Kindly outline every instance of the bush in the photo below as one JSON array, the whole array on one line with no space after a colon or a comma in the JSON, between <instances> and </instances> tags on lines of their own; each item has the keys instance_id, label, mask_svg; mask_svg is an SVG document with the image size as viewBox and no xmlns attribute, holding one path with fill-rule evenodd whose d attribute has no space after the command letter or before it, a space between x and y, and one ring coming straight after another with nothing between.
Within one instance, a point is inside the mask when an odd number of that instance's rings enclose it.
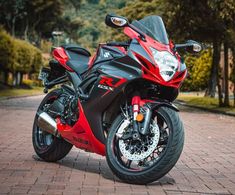
<instances>
[{"instance_id":1,"label":"bush","mask_svg":"<svg viewBox=\"0 0 235 195\"><path fill-rule=\"evenodd\" d=\"M40 81L36 80L32 80L26 79L24 81L23 79L23 84L28 86L31 87L41 86Z\"/></svg>"},{"instance_id":2,"label":"bush","mask_svg":"<svg viewBox=\"0 0 235 195\"><path fill-rule=\"evenodd\" d=\"M22 83L22 78L23 74L27 74L31 75L33 73L38 73L40 68L43 64L42 53L39 49L35 47L31 44L25 41L11 37L4 29L0 27L0 49L1 53L0 58L0 72L3 77L2 77L5 84L8 84L9 78L8 80L9 74L10 71L13 75L13 85L21 85Z\"/></svg>"},{"instance_id":3,"label":"bush","mask_svg":"<svg viewBox=\"0 0 235 195\"><path fill-rule=\"evenodd\" d=\"M15 61L15 69L14 71L16 72L29 73L30 71L33 59L33 46L32 46L28 43L22 40L16 39L14 41L17 55Z\"/></svg>"},{"instance_id":4,"label":"bush","mask_svg":"<svg viewBox=\"0 0 235 195\"><path fill-rule=\"evenodd\" d=\"M12 67L14 63L15 55L16 54L15 52L14 41L12 37L8 34L6 32L1 26L0 28L0 49L1 53L0 58L0 70L9 71L13 69L13 67Z\"/></svg>"},{"instance_id":5,"label":"bush","mask_svg":"<svg viewBox=\"0 0 235 195\"><path fill-rule=\"evenodd\" d=\"M183 84L182 89L184 91L198 91L206 89L208 83L210 72L211 67L212 63L212 51L210 50L211 49L203 51L200 55L200 57L196 56L188 55L185 57L185 61L188 71L188 77Z\"/></svg>"}]
</instances>

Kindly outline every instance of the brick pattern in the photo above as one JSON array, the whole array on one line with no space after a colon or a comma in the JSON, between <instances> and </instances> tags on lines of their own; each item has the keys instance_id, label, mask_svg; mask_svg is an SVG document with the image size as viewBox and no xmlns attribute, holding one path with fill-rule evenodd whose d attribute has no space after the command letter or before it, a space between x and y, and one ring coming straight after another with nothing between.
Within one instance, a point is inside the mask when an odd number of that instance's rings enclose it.
<instances>
[{"instance_id":1,"label":"brick pattern","mask_svg":"<svg viewBox=\"0 0 235 195\"><path fill-rule=\"evenodd\" d=\"M192 110L184 109L180 114L184 123L186 136L184 150L180 159L174 168L164 177L158 181L151 184L142 186L123 183L112 174L104 158L98 155L85 152L75 148L62 160L56 163L47 163L40 160L34 153L31 140L31 131L34 114L42 96L36 97L22 98L0 101L0 194L66 194L70 195L75 194L89 195L106 194L160 195L169 194L175 195L180 194L235 194L235 118L226 116Z\"/></svg>"}]
</instances>

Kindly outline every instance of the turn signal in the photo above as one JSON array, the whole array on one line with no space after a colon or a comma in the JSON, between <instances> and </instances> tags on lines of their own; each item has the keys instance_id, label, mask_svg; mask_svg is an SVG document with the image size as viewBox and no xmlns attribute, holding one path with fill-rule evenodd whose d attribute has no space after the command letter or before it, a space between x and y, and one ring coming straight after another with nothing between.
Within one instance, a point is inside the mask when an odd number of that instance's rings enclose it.
<instances>
[{"instance_id":1,"label":"turn signal","mask_svg":"<svg viewBox=\"0 0 235 195\"><path fill-rule=\"evenodd\" d=\"M141 113L139 113L136 117L136 121L141 122L143 121L144 117L145 116Z\"/></svg>"}]
</instances>

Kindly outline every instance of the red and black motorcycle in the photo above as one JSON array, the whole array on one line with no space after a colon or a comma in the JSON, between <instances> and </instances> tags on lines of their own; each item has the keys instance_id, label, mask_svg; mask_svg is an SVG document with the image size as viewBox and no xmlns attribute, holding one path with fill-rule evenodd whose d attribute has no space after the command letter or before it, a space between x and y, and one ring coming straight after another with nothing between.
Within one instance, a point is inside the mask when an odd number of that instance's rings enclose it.
<instances>
[{"instance_id":1,"label":"red and black motorcycle","mask_svg":"<svg viewBox=\"0 0 235 195\"><path fill-rule=\"evenodd\" d=\"M99 45L96 54L92 57L88 50L75 45L65 45L55 48L52 52L54 59L49 63L50 67L41 69L40 77L43 81L46 92L59 83L60 87L49 92L42 101L38 109L33 126L33 146L38 156L46 161L53 162L61 159L67 155L73 146L105 156L109 166L115 175L125 182L139 184L144 184L152 182L160 178L170 171L177 161L182 151L184 142L184 129L178 114L178 109L171 102L175 100L182 82L185 78L187 73L186 66L176 50L182 48L196 52L201 51L201 45L194 41L189 41L184 44L175 45L169 42L163 21L160 16L149 16L138 21L134 21L130 24L126 18L112 14L108 14L105 21L108 26L116 28L123 27L124 33L131 38L126 42L112 42Z\"/></svg>"}]
</instances>

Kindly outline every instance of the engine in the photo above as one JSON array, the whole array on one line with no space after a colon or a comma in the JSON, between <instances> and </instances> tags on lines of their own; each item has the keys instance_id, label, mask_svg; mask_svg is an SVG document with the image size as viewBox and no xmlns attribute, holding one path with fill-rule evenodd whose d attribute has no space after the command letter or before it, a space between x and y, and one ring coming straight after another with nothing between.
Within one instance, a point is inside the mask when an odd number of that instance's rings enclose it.
<instances>
[{"instance_id":1,"label":"engine","mask_svg":"<svg viewBox=\"0 0 235 195\"><path fill-rule=\"evenodd\" d=\"M49 106L47 110L47 112L51 117L55 118L60 117L62 123L65 124L72 126L75 124L78 119L79 115L78 104L78 98L72 93L66 90L63 90L63 93L51 104Z\"/></svg>"}]
</instances>

